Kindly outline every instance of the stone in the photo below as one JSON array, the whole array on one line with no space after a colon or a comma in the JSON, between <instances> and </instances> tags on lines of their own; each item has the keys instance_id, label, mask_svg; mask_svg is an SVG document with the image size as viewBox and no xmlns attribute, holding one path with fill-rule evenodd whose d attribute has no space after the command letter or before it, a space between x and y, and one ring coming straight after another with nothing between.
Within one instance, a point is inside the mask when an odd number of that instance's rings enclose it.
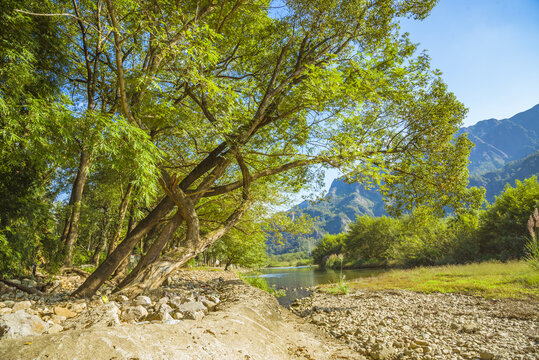
<instances>
[{"instance_id":1,"label":"stone","mask_svg":"<svg viewBox=\"0 0 539 360\"><path fill-rule=\"evenodd\" d=\"M215 304L219 304L220 300L217 296L213 295L211 295L207 297L208 300L214 302Z\"/></svg>"},{"instance_id":2,"label":"stone","mask_svg":"<svg viewBox=\"0 0 539 360\"><path fill-rule=\"evenodd\" d=\"M119 325L120 323L119 316L121 312L120 310L114 302L108 302L105 304L101 304L82 313L77 318L68 319L63 325L65 329L85 329L90 327L99 326L105 327Z\"/></svg>"},{"instance_id":3,"label":"stone","mask_svg":"<svg viewBox=\"0 0 539 360\"><path fill-rule=\"evenodd\" d=\"M194 311L192 310L187 310L189 311L182 312L182 314L184 317L184 319L187 319L199 321L203 318L205 314L203 311L199 310Z\"/></svg>"},{"instance_id":4,"label":"stone","mask_svg":"<svg viewBox=\"0 0 539 360\"><path fill-rule=\"evenodd\" d=\"M83 302L84 303L80 303L74 304L71 306L71 310L75 312L79 313L83 311L87 308L87 304Z\"/></svg>"},{"instance_id":5,"label":"stone","mask_svg":"<svg viewBox=\"0 0 539 360\"><path fill-rule=\"evenodd\" d=\"M377 349L373 350L370 354L375 360L388 360L393 358L395 354L395 350L390 346L386 346L382 345Z\"/></svg>"},{"instance_id":6,"label":"stone","mask_svg":"<svg viewBox=\"0 0 539 360\"><path fill-rule=\"evenodd\" d=\"M135 303L138 305L141 305L147 307L147 306L151 306L152 303L151 299L147 296L139 296L135 299Z\"/></svg>"},{"instance_id":7,"label":"stone","mask_svg":"<svg viewBox=\"0 0 539 360\"><path fill-rule=\"evenodd\" d=\"M148 315L148 311L142 305L138 305L136 306L131 306L124 309L121 314L121 320L131 322L129 321L134 321L136 322L145 317Z\"/></svg>"},{"instance_id":8,"label":"stone","mask_svg":"<svg viewBox=\"0 0 539 360\"><path fill-rule=\"evenodd\" d=\"M68 309L63 307L55 306L53 310L55 314L59 316L63 316L68 319L74 317L78 314Z\"/></svg>"},{"instance_id":9,"label":"stone","mask_svg":"<svg viewBox=\"0 0 539 360\"><path fill-rule=\"evenodd\" d=\"M216 303L213 302L209 300L203 300L202 303L208 310L209 311L213 311L215 309Z\"/></svg>"},{"instance_id":10,"label":"stone","mask_svg":"<svg viewBox=\"0 0 539 360\"><path fill-rule=\"evenodd\" d=\"M40 319L38 316L29 314L24 310L19 310L9 314L7 314L0 318L0 338L7 339L38 335L42 333L48 329L48 324Z\"/></svg>"},{"instance_id":11,"label":"stone","mask_svg":"<svg viewBox=\"0 0 539 360\"><path fill-rule=\"evenodd\" d=\"M22 284L27 286L30 287L36 288L35 287L37 286L37 282L35 280L29 279L23 279Z\"/></svg>"},{"instance_id":12,"label":"stone","mask_svg":"<svg viewBox=\"0 0 539 360\"><path fill-rule=\"evenodd\" d=\"M183 314L179 312L175 312L172 316L174 319L179 320L183 319L184 318Z\"/></svg>"},{"instance_id":13,"label":"stone","mask_svg":"<svg viewBox=\"0 0 539 360\"><path fill-rule=\"evenodd\" d=\"M205 315L208 311L207 308L204 306L202 302L201 302L191 301L193 302L188 302L181 305L177 307L177 311L183 313L185 317L185 312L191 312L202 311Z\"/></svg>"},{"instance_id":14,"label":"stone","mask_svg":"<svg viewBox=\"0 0 539 360\"><path fill-rule=\"evenodd\" d=\"M174 308L178 308L183 302L182 303L182 298L180 296L176 296L169 300L169 302Z\"/></svg>"},{"instance_id":15,"label":"stone","mask_svg":"<svg viewBox=\"0 0 539 360\"><path fill-rule=\"evenodd\" d=\"M172 319L172 318L168 312L155 312L147 315L145 318L146 321L160 321L165 322Z\"/></svg>"},{"instance_id":16,"label":"stone","mask_svg":"<svg viewBox=\"0 0 539 360\"><path fill-rule=\"evenodd\" d=\"M171 313L173 310L171 306L170 306L166 303L162 304L160 304L159 308L155 310L159 311L157 312L162 312Z\"/></svg>"},{"instance_id":17,"label":"stone","mask_svg":"<svg viewBox=\"0 0 539 360\"><path fill-rule=\"evenodd\" d=\"M129 300L129 298L127 296L123 295L117 295L115 299L119 302L128 302Z\"/></svg>"},{"instance_id":18,"label":"stone","mask_svg":"<svg viewBox=\"0 0 539 360\"><path fill-rule=\"evenodd\" d=\"M53 314L51 317L51 321L54 323L59 324L66 320L67 318L64 316Z\"/></svg>"},{"instance_id":19,"label":"stone","mask_svg":"<svg viewBox=\"0 0 539 360\"><path fill-rule=\"evenodd\" d=\"M462 327L462 331L466 333L475 333L479 330L479 326L477 324L473 323L467 323L469 324L464 324Z\"/></svg>"},{"instance_id":20,"label":"stone","mask_svg":"<svg viewBox=\"0 0 539 360\"><path fill-rule=\"evenodd\" d=\"M29 301L23 301L15 303L12 309L13 312L17 312L16 311L29 309L32 305L33 304Z\"/></svg>"},{"instance_id":21,"label":"stone","mask_svg":"<svg viewBox=\"0 0 539 360\"><path fill-rule=\"evenodd\" d=\"M422 346L428 346L429 344L429 342L425 340L421 339L415 339L414 341L417 345Z\"/></svg>"},{"instance_id":22,"label":"stone","mask_svg":"<svg viewBox=\"0 0 539 360\"><path fill-rule=\"evenodd\" d=\"M61 325L57 324L52 324L47 331L48 334L52 334L60 332L64 329L63 328Z\"/></svg>"},{"instance_id":23,"label":"stone","mask_svg":"<svg viewBox=\"0 0 539 360\"><path fill-rule=\"evenodd\" d=\"M12 313L12 310L13 309L5 307L7 308L1 308L0 311L0 316L7 314Z\"/></svg>"},{"instance_id":24,"label":"stone","mask_svg":"<svg viewBox=\"0 0 539 360\"><path fill-rule=\"evenodd\" d=\"M479 354L480 359L485 360L489 360L494 358L495 356L495 355L487 351L480 351Z\"/></svg>"}]
</instances>

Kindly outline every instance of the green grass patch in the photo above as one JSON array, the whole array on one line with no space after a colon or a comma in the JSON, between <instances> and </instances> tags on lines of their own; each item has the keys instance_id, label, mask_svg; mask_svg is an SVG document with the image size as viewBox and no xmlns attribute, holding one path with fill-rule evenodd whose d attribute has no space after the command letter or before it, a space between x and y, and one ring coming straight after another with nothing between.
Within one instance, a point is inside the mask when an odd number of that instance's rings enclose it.
<instances>
[{"instance_id":1,"label":"green grass patch","mask_svg":"<svg viewBox=\"0 0 539 360\"><path fill-rule=\"evenodd\" d=\"M532 268L524 261L515 261L504 263L492 261L465 265L453 265L433 267L423 267L406 270L393 270L373 277L357 279L351 284L354 288L385 289L403 289L422 292L463 293L490 298L534 298L539 299L539 271Z\"/></svg>"},{"instance_id":2,"label":"green grass patch","mask_svg":"<svg viewBox=\"0 0 539 360\"><path fill-rule=\"evenodd\" d=\"M238 273L239 278L245 283L258 288L269 293L274 296L277 297L285 296L286 294L284 289L277 289L268 285L267 281L262 277L260 272L249 272L245 273Z\"/></svg>"}]
</instances>

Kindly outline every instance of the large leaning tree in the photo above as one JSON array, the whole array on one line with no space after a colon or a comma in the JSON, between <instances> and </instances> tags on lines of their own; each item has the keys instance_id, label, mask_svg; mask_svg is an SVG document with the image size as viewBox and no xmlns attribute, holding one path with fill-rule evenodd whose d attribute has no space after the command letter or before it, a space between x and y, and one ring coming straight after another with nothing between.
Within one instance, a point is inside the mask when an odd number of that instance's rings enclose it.
<instances>
[{"instance_id":1,"label":"large leaning tree","mask_svg":"<svg viewBox=\"0 0 539 360\"><path fill-rule=\"evenodd\" d=\"M335 168L364 183L379 185L389 200L389 207L396 212L427 204L441 210L459 205L465 197L467 181L467 157L471 144L464 136L455 136L466 111L442 81L439 72L430 69L428 55L416 53L416 45L399 32L398 18L411 17L420 20L426 17L437 1L397 0L292 0L272 3L268 0L121 0L75 0L71 3L60 3L57 14L74 33L72 50L82 52L80 71L81 97L86 97L85 119L102 119L99 134L107 133L108 127L121 126L128 134L144 132L145 137L125 136L137 150L137 141L150 142L156 151L144 151L155 156L146 163L157 170L146 169L148 174L158 174L153 181L137 182L137 171L130 174L139 187L159 185L160 199L73 294L77 296L91 296L112 275L140 240L152 233L153 241L134 270L119 283L118 290L132 296L158 286L174 271L233 229L253 204L265 202L270 194L283 189L296 189L310 181L315 170ZM82 160L85 148L82 144L80 155Z\"/></svg>"}]
</instances>

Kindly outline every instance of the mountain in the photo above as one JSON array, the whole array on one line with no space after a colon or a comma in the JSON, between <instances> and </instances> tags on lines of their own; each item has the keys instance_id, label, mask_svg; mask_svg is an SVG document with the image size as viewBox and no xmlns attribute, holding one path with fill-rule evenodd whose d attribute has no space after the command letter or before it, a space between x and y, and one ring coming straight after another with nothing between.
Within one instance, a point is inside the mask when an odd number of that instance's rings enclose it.
<instances>
[{"instance_id":1,"label":"mountain","mask_svg":"<svg viewBox=\"0 0 539 360\"><path fill-rule=\"evenodd\" d=\"M490 204L495 201L495 196L501 193L507 183L510 183L513 187L516 179L523 180L535 175L539 176L539 150L537 150L522 159L508 163L500 169L478 175L474 175L470 176L470 186L483 186L486 190L486 197Z\"/></svg>"},{"instance_id":2,"label":"mountain","mask_svg":"<svg viewBox=\"0 0 539 360\"><path fill-rule=\"evenodd\" d=\"M509 162L521 159L539 148L539 104L530 109L515 115L511 118L502 120L492 119L481 121L472 126L461 128L460 133L467 133L470 140L475 143L475 147L471 151L469 158L471 162L469 166L470 174L475 175L499 169Z\"/></svg>"},{"instance_id":3,"label":"mountain","mask_svg":"<svg viewBox=\"0 0 539 360\"><path fill-rule=\"evenodd\" d=\"M506 183L514 184L516 179L522 180L539 173L539 104L508 119L501 120L493 119L481 121L472 126L460 128L459 133L466 133L475 144L470 154L470 186L483 186L487 189L486 199L492 203L494 199L503 189ZM288 211L292 216L304 213L318 219L312 234L307 236L318 240L325 234L336 234L345 231L349 223L353 222L358 215L385 216L383 197L374 190L365 190L360 184L348 184L336 178L332 183L327 195L319 202L304 201ZM290 241L276 253L297 251L302 239L292 239L289 233L284 236Z\"/></svg>"},{"instance_id":4,"label":"mountain","mask_svg":"<svg viewBox=\"0 0 539 360\"><path fill-rule=\"evenodd\" d=\"M374 190L366 190L361 184L349 184L339 179L334 179L328 192L324 199L318 202L314 203L307 201L302 202L295 208L291 210L292 212L299 211L309 215L313 218L318 217L319 231L323 233L336 234L344 231L349 223L355 221L357 216L365 214L373 216L381 216L385 214L383 198L379 193Z\"/></svg>"}]
</instances>

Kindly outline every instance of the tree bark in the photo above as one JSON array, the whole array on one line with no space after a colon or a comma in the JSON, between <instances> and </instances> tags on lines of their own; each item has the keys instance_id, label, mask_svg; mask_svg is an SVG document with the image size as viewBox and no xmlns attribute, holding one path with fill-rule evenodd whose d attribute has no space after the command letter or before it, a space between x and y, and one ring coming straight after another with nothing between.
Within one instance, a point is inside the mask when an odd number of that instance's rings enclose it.
<instances>
[{"instance_id":1,"label":"tree bark","mask_svg":"<svg viewBox=\"0 0 539 360\"><path fill-rule=\"evenodd\" d=\"M99 265L100 255L103 250L105 245L108 232L108 227L109 221L108 216L109 206L103 207L103 218L99 236L99 240L91 259L91 263L95 264L96 266Z\"/></svg>"},{"instance_id":2,"label":"tree bark","mask_svg":"<svg viewBox=\"0 0 539 360\"><path fill-rule=\"evenodd\" d=\"M244 200L236 210L228 218L222 225L202 238L192 241L192 238L187 237L182 247L166 254L160 260L150 263L133 278L130 283L123 286L119 292L130 297L134 297L141 294L145 291L154 289L158 287L175 271L181 267L191 259L205 250L224 235L235 225L239 222L250 206L250 201ZM185 219L188 224L189 228L189 221Z\"/></svg>"},{"instance_id":3,"label":"tree bark","mask_svg":"<svg viewBox=\"0 0 539 360\"><path fill-rule=\"evenodd\" d=\"M145 269L147 265L155 261L160 255L164 247L170 238L182 222L182 217L177 212L169 223L165 226L158 237L153 243L148 251L139 261L137 265L130 274L123 279L118 286L118 289L122 288L126 286L130 283L137 277L139 273Z\"/></svg>"},{"instance_id":4,"label":"tree bark","mask_svg":"<svg viewBox=\"0 0 539 360\"><path fill-rule=\"evenodd\" d=\"M81 152L79 167L75 181L73 186L69 203L69 211L62 238L62 242L64 245L64 252L65 256L64 261L64 265L68 267L72 266L72 257L74 245L77 238L81 207L82 197L85 183L90 165L90 157L87 150L83 149Z\"/></svg>"},{"instance_id":5,"label":"tree bark","mask_svg":"<svg viewBox=\"0 0 539 360\"><path fill-rule=\"evenodd\" d=\"M143 219L137 225L115 249L107 258L86 280L73 294L74 296L85 297L93 295L106 280L116 269L121 262L131 253L131 251L141 238L151 230L159 221L162 218L174 208L174 202L168 198L164 198L157 206L154 210Z\"/></svg>"},{"instance_id":6,"label":"tree bark","mask_svg":"<svg viewBox=\"0 0 539 360\"><path fill-rule=\"evenodd\" d=\"M119 208L119 212L118 223L115 230L113 237L110 239L107 250L107 256L109 256L112 252L116 246L120 237L123 226L123 224L129 203L129 202L133 187L132 183L129 183L128 188L127 186L126 192L122 200Z\"/></svg>"}]
</instances>

